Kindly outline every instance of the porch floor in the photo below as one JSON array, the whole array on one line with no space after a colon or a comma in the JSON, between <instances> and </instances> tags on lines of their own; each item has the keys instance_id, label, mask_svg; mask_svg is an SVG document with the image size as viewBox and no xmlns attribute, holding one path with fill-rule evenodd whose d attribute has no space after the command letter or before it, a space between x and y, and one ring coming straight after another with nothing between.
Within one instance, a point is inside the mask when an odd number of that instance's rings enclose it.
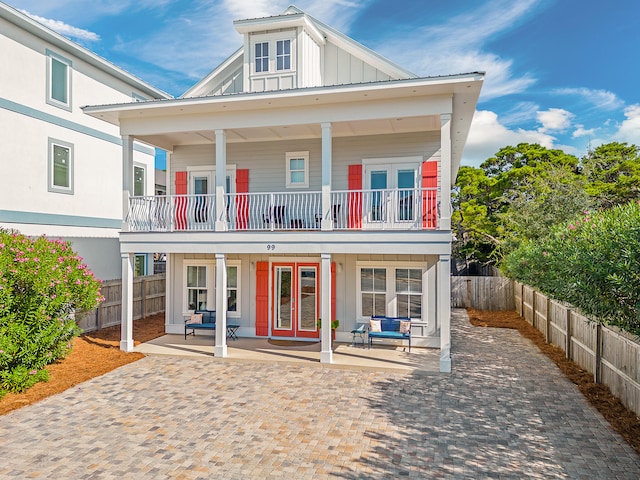
<instances>
[{"instance_id":1,"label":"porch floor","mask_svg":"<svg viewBox=\"0 0 640 480\"><path fill-rule=\"evenodd\" d=\"M320 364L320 342L311 344L303 342L299 346L294 344L280 345L263 338L241 338L227 341L228 357L217 359L214 355L214 337L205 335L190 336L185 340L184 335L168 334L135 347L135 351L148 355L164 355L198 357L211 357L218 361L239 361L297 363L316 364L321 368L366 369L389 371L401 371L419 374L439 374L439 349L412 347L410 354L406 346L399 346L376 344L370 349L361 345L353 346L349 343L336 342L333 346L333 364Z\"/></svg>"}]
</instances>

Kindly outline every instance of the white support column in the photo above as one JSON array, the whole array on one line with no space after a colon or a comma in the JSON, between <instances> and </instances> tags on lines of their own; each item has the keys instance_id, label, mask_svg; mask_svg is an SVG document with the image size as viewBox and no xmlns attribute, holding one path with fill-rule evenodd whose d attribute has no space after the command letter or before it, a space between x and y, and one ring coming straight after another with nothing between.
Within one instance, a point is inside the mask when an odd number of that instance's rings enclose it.
<instances>
[{"instance_id":1,"label":"white support column","mask_svg":"<svg viewBox=\"0 0 640 480\"><path fill-rule=\"evenodd\" d=\"M173 278L174 272L173 270L174 254L166 254L165 267L165 334L167 330L167 327L170 323L170 319L175 318L180 318L182 321L181 313L175 317L173 315L173 296L175 283Z\"/></svg>"},{"instance_id":2,"label":"white support column","mask_svg":"<svg viewBox=\"0 0 640 480\"><path fill-rule=\"evenodd\" d=\"M134 258L133 254L125 253L121 253L122 275L122 295L121 318L121 334L120 349L126 352L132 352L134 348L133 335L133 270Z\"/></svg>"},{"instance_id":3,"label":"white support column","mask_svg":"<svg viewBox=\"0 0 640 480\"><path fill-rule=\"evenodd\" d=\"M226 134L224 130L215 130L216 142L216 171L215 190L216 212L216 222L215 227L216 231L223 231L227 230L226 214L225 207L225 193L226 179Z\"/></svg>"},{"instance_id":4,"label":"white support column","mask_svg":"<svg viewBox=\"0 0 640 480\"><path fill-rule=\"evenodd\" d=\"M125 221L128 212L130 199L133 194L133 137L129 136L122 136L122 163L123 173L122 177L123 181L122 186L122 231L128 231L128 225Z\"/></svg>"},{"instance_id":5,"label":"white support column","mask_svg":"<svg viewBox=\"0 0 640 480\"><path fill-rule=\"evenodd\" d=\"M437 311L438 321L440 329L440 372L451 372L451 335L450 322L451 316L450 281L450 269L451 255L448 254L444 255L440 255L437 267L437 286L438 292Z\"/></svg>"},{"instance_id":6,"label":"white support column","mask_svg":"<svg viewBox=\"0 0 640 480\"><path fill-rule=\"evenodd\" d=\"M439 228L443 230L451 230L451 206L450 202L451 182L451 114L445 113L440 115L441 123L441 151L440 174L440 192L439 205L440 213Z\"/></svg>"},{"instance_id":7,"label":"white support column","mask_svg":"<svg viewBox=\"0 0 640 480\"><path fill-rule=\"evenodd\" d=\"M321 230L333 230L333 217L331 195L332 158L332 123L321 123L322 135L322 215Z\"/></svg>"},{"instance_id":8,"label":"white support column","mask_svg":"<svg viewBox=\"0 0 640 480\"><path fill-rule=\"evenodd\" d=\"M226 336L227 314L227 279L226 258L226 254L216 254L216 323L215 340L214 357L227 357L227 340Z\"/></svg>"},{"instance_id":9,"label":"white support column","mask_svg":"<svg viewBox=\"0 0 640 480\"><path fill-rule=\"evenodd\" d=\"M321 295L320 318L322 319L321 334L321 363L333 363L333 355L331 333L331 323L333 319L331 317L331 254L322 253L321 256L321 270L320 274L321 280Z\"/></svg>"}]
</instances>

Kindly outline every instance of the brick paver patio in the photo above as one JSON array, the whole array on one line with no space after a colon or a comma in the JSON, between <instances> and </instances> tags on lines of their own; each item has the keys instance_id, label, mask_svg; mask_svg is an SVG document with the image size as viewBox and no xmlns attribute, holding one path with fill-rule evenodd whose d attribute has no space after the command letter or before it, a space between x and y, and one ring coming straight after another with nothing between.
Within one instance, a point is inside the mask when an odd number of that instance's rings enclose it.
<instances>
[{"instance_id":1,"label":"brick paver patio","mask_svg":"<svg viewBox=\"0 0 640 480\"><path fill-rule=\"evenodd\" d=\"M377 478L520 478L639 479L640 459L544 355L515 331L471 327L463 310L453 312L453 373L449 375L416 375L400 372L330 369L304 364L229 362L163 356L148 357L36 404L0 417L0 478L111 479L143 479Z\"/></svg>"}]
</instances>

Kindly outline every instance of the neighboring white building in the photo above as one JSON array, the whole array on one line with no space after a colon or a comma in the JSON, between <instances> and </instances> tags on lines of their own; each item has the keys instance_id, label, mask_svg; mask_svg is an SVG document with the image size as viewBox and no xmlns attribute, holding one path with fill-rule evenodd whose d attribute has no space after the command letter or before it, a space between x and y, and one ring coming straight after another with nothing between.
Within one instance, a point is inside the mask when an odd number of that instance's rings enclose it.
<instances>
[{"instance_id":1,"label":"neighboring white building","mask_svg":"<svg viewBox=\"0 0 640 480\"><path fill-rule=\"evenodd\" d=\"M118 238L122 223L122 144L118 127L84 115L81 109L83 105L131 102L146 99L170 98L167 94L138 79L81 46L65 38L4 3L0 3L0 124L2 128L2 141L0 145L0 227L16 229L28 235L45 235L70 240L99 279L121 278L121 271ZM143 195L154 192L154 148L137 142L133 145L132 172L134 180L132 188ZM139 267L144 264L145 256L137 260Z\"/></svg>"},{"instance_id":2,"label":"neighboring white building","mask_svg":"<svg viewBox=\"0 0 640 480\"><path fill-rule=\"evenodd\" d=\"M235 21L235 28L245 36L243 46L178 100L86 107L85 113L119 127L123 137L123 163L128 170L133 162L132 140L138 139L168 151L167 166L168 196L135 196L130 185L124 184L125 195L130 194L125 228L120 237L123 256L123 320L121 349L132 350L132 254L136 252L167 252L166 332L183 333L183 321L195 309L217 310L216 356L226 356L225 323L239 323L238 335L250 337L322 338L321 362L332 362L330 329L317 329L316 319L340 319L337 339L351 341L350 330L374 314L412 317L414 345L441 348L441 371L450 371L450 272L451 250L450 194L485 74L477 72L421 79L298 9L290 6L281 16Z\"/></svg>"}]
</instances>

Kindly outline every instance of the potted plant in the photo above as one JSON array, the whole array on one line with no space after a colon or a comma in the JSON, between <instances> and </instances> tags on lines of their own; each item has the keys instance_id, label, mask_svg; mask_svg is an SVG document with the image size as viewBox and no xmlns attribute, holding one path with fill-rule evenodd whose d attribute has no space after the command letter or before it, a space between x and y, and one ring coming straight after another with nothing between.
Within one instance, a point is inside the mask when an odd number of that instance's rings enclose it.
<instances>
[{"instance_id":1,"label":"potted plant","mask_svg":"<svg viewBox=\"0 0 640 480\"><path fill-rule=\"evenodd\" d=\"M339 320L335 319L331 321L332 341L335 341L336 330L339 326L340 324ZM320 330L322 325L322 320L320 317L317 321L317 326L318 330Z\"/></svg>"}]
</instances>

